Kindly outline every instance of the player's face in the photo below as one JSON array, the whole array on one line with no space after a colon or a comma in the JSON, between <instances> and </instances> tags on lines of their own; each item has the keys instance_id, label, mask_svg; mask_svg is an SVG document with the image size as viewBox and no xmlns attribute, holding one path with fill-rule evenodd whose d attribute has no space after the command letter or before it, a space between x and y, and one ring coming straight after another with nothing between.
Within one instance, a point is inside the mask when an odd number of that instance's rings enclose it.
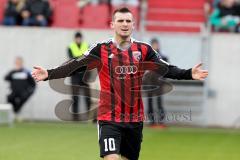
<instances>
[{"instance_id":1,"label":"player's face","mask_svg":"<svg viewBox=\"0 0 240 160\"><path fill-rule=\"evenodd\" d=\"M116 35L121 37L126 38L130 36L131 35L134 28L134 26L133 15L130 13L121 13L117 12L114 16L113 21L112 20L111 26L114 30Z\"/></svg>"}]
</instances>

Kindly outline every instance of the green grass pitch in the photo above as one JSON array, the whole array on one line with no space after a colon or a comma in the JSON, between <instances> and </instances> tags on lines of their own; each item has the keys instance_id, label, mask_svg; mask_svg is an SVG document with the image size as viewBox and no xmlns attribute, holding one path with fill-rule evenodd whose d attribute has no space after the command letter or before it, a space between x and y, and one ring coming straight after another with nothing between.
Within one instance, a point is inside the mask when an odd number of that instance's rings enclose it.
<instances>
[{"instance_id":1,"label":"green grass pitch","mask_svg":"<svg viewBox=\"0 0 240 160\"><path fill-rule=\"evenodd\" d=\"M14 125L14 127L10 128L6 126L0 126L0 160L99 160L99 152L97 138L97 129L96 125L89 124L57 123L19 123ZM184 128L170 127L166 129L150 129L146 127L144 129L144 136L140 158L140 160L227 160L240 160L240 130L222 129L202 129Z\"/></svg>"}]
</instances>

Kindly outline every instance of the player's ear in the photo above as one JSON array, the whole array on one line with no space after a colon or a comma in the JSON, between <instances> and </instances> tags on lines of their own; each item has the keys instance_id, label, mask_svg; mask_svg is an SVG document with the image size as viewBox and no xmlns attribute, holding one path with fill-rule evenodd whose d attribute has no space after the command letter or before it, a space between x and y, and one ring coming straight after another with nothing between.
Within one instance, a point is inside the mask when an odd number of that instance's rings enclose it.
<instances>
[{"instance_id":1,"label":"player's ear","mask_svg":"<svg viewBox=\"0 0 240 160\"><path fill-rule=\"evenodd\" d=\"M114 25L112 20L110 23L111 30L112 29L114 29Z\"/></svg>"},{"instance_id":2,"label":"player's ear","mask_svg":"<svg viewBox=\"0 0 240 160\"><path fill-rule=\"evenodd\" d=\"M135 22L133 22L132 29L135 29Z\"/></svg>"}]
</instances>

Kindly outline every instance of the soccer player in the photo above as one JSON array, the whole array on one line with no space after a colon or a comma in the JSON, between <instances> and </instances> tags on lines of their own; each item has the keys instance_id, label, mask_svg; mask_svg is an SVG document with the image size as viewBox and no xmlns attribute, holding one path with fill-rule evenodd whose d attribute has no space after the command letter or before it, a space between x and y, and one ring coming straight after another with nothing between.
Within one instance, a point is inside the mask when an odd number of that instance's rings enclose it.
<instances>
[{"instance_id":1,"label":"soccer player","mask_svg":"<svg viewBox=\"0 0 240 160\"><path fill-rule=\"evenodd\" d=\"M47 70L39 66L35 66L32 75L35 80L38 81L48 80L62 78L69 76L75 72L81 71L88 66L88 69L97 68L101 87L100 98L98 112L98 127L100 150L100 156L106 160L118 160L122 158L124 160L138 160L142 139L142 133L144 117L143 103L141 98L141 89L142 77L145 69L147 70L152 69L161 74L165 77L175 79L203 80L208 76L208 71L201 69L201 63L188 70L178 68L163 61L157 52L154 51L151 46L145 43L134 40L131 36L134 26L134 19L131 11L126 8L121 8L114 11L111 26L115 33L113 38L93 46L80 58L71 60L56 68Z\"/></svg>"}]
</instances>

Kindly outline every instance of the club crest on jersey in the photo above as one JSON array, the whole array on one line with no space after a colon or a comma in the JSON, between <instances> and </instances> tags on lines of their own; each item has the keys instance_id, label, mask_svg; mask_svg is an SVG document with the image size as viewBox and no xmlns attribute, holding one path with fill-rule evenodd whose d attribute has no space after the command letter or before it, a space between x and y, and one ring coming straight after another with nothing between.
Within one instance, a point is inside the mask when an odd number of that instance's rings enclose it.
<instances>
[{"instance_id":1,"label":"club crest on jersey","mask_svg":"<svg viewBox=\"0 0 240 160\"><path fill-rule=\"evenodd\" d=\"M114 56L113 52L112 54L109 55L108 58L112 59Z\"/></svg>"},{"instance_id":2,"label":"club crest on jersey","mask_svg":"<svg viewBox=\"0 0 240 160\"><path fill-rule=\"evenodd\" d=\"M141 57L141 52L139 51L133 51L133 53L132 53L135 60L140 61Z\"/></svg>"}]
</instances>

